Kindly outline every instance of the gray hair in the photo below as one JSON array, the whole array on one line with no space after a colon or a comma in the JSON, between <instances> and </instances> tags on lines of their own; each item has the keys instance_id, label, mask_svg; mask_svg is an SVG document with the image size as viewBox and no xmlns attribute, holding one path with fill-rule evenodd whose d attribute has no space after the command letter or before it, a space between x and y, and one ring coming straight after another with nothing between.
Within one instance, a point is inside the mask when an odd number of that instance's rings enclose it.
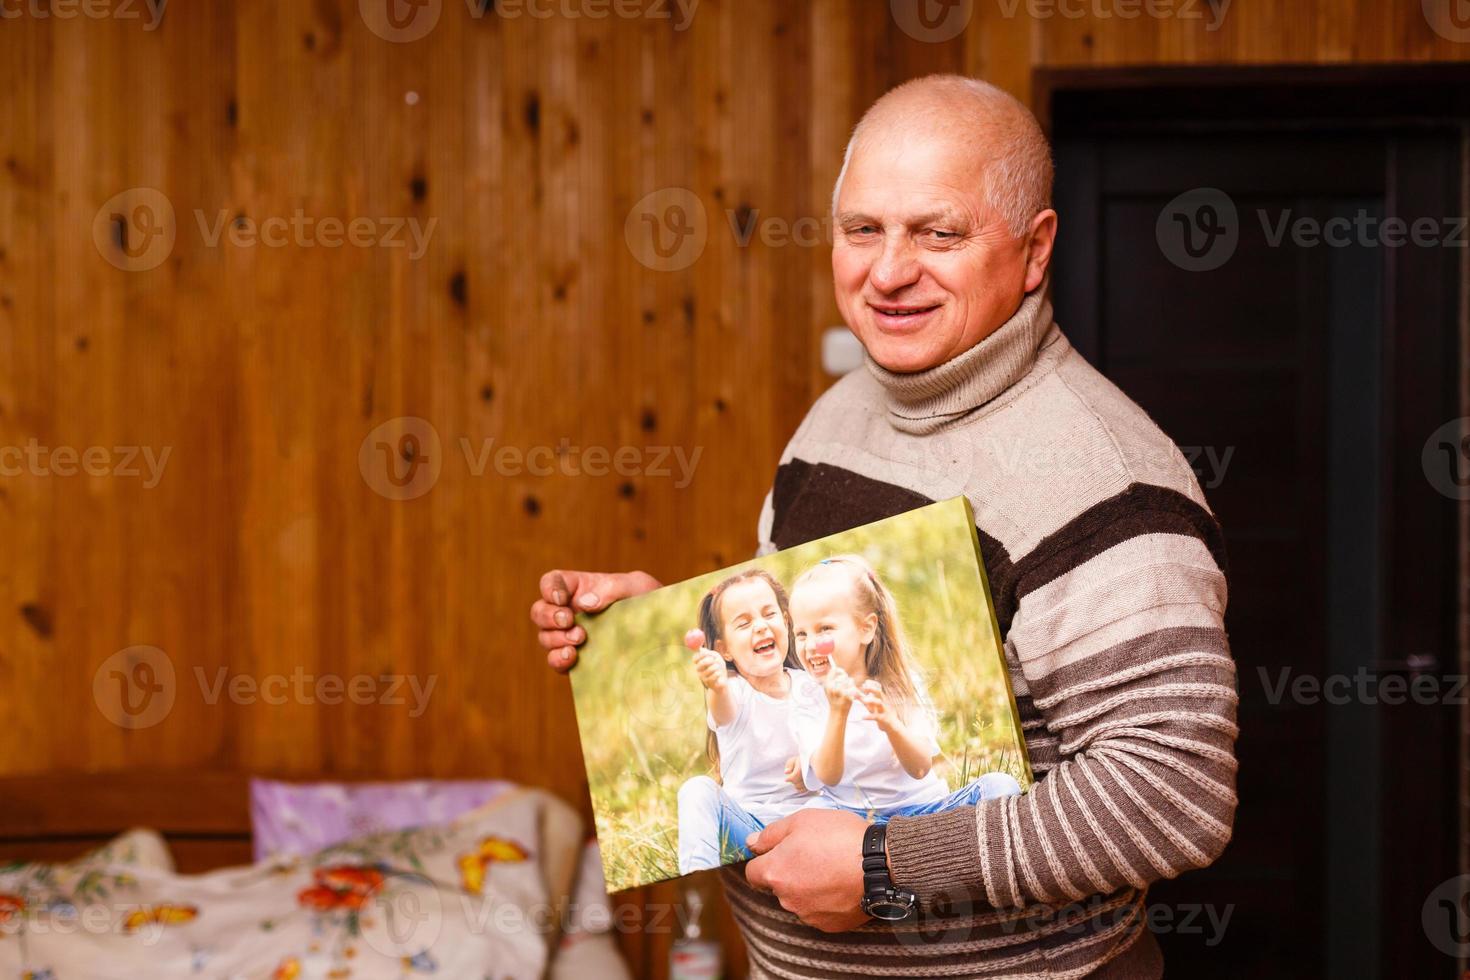
<instances>
[{"instance_id":1,"label":"gray hair","mask_svg":"<svg viewBox=\"0 0 1470 980\"><path fill-rule=\"evenodd\" d=\"M1013 237L1024 236L1034 215L1050 207L1054 173L1049 143L1034 115L1021 102L997 86L978 79L953 74L928 76L903 83L879 98L858 122L846 147L842 168L833 190L832 209L835 216L842 186L856 149L871 124L895 101L911 102L915 95L937 96L921 106L905 106L903 117L951 129L958 123L975 134L977 147L986 157L984 196L992 208L1004 219Z\"/></svg>"}]
</instances>

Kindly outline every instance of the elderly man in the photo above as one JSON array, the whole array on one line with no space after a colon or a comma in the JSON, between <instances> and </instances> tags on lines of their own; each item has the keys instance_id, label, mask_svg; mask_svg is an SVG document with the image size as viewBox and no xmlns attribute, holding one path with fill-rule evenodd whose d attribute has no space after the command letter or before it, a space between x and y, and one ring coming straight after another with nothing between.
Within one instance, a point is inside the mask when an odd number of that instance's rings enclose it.
<instances>
[{"instance_id":1,"label":"elderly man","mask_svg":"<svg viewBox=\"0 0 1470 980\"><path fill-rule=\"evenodd\" d=\"M963 492L973 505L1036 784L1029 793L938 814L893 820L875 855L866 822L845 812L803 811L752 835L753 861L725 872L729 900L744 930L755 975L781 977L1158 977L1163 962L1144 915L1148 884L1213 862L1229 840L1235 805L1236 675L1222 624L1227 592L1220 530L1183 455L1140 408L1084 361L1053 322L1046 281L1058 219L1049 207L1052 173L1046 139L1025 107L993 86L954 75L904 83L878 100L855 129L835 194L834 286L844 318L866 348L867 366L840 381L815 403L784 453L759 523L762 549L784 548ZM571 624L571 608L595 610L658 585L646 573L602 574L563 570L546 573L532 614L553 668L568 669L585 634Z\"/></svg>"}]
</instances>

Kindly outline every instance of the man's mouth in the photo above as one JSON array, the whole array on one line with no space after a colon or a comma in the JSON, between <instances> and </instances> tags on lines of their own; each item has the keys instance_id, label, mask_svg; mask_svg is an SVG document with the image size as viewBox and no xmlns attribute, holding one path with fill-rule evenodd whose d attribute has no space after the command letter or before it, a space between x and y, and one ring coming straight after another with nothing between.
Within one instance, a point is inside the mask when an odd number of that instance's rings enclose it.
<instances>
[{"instance_id":1,"label":"man's mouth","mask_svg":"<svg viewBox=\"0 0 1470 980\"><path fill-rule=\"evenodd\" d=\"M885 328L897 330L910 329L925 322L939 308L940 304L878 304L868 303L869 307L873 312L878 323Z\"/></svg>"}]
</instances>

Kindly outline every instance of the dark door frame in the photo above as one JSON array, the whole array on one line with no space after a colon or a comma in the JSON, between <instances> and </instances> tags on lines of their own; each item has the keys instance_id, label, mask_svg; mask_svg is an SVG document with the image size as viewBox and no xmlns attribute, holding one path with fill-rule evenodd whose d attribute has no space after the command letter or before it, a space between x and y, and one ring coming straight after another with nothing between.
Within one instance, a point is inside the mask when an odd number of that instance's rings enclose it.
<instances>
[{"instance_id":1,"label":"dark door frame","mask_svg":"<svg viewBox=\"0 0 1470 980\"><path fill-rule=\"evenodd\" d=\"M1264 123L1306 128L1357 123L1369 125L1464 124L1470 121L1470 62L1331 65L1285 64L1262 66L1151 66L1104 68L1037 68L1033 73L1033 110L1049 135L1061 124L1071 133L1127 130L1140 124L1158 132L1161 123L1180 130L1216 128L1233 120L1259 129Z\"/></svg>"},{"instance_id":2,"label":"dark door frame","mask_svg":"<svg viewBox=\"0 0 1470 980\"><path fill-rule=\"evenodd\" d=\"M1396 64L1316 65L1085 68L1038 68L1033 75L1033 108L1052 140L1108 136L1281 131L1458 134L1459 215L1470 209L1470 63ZM1385 322L1425 325L1385 339L1383 434L1387 453L1382 475L1386 512L1392 515L1383 561L1386 618L1382 649L1409 657L1446 634L1414 619L1416 572L1422 581L1426 542L1451 541L1459 558L1448 560L1455 595L1435 607L1453 619L1446 660L1433 669L1447 685L1470 672L1470 501L1414 509L1395 503L1422 489L1425 476L1419 453L1425 437L1447 418L1470 417L1470 251L1467 247L1409 261L1386 257ZM1415 916L1404 918L1430 896L1424 882L1470 873L1470 815L1462 801L1470 798L1470 708L1462 705L1440 714L1442 744L1428 756L1455 761L1455 773L1442 773L1454 826L1446 849L1450 859L1444 869L1402 868L1393 860L1397 841L1414 839L1435 816L1417 812L1411 800L1384 808L1381 851L1382 976L1398 975L1396 967L1423 961L1424 936ZM1446 180L1442 157L1407 153L1394 163L1398 176L1389 205L1402 214L1447 212L1414 211L1420 186ZM1382 756L1415 770L1417 722L1394 721L1385 713ZM1081 352L1092 357L1100 350L1097 321L1084 318L1068 329ZM1071 291L1083 297L1097 297L1096 269L1087 268ZM1380 673L1423 671L1404 662L1379 662ZM1097 222L1099 214L1062 214L1062 222Z\"/></svg>"}]
</instances>

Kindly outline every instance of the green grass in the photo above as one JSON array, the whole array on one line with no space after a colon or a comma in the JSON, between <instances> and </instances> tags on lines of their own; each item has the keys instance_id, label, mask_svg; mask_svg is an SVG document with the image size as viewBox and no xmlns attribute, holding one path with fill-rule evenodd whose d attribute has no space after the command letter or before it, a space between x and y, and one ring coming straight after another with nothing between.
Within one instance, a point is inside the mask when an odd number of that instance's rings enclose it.
<instances>
[{"instance_id":1,"label":"green grass","mask_svg":"<svg viewBox=\"0 0 1470 980\"><path fill-rule=\"evenodd\" d=\"M698 602L708 589L732 571L727 569L670 586L587 620L589 641L572 676L579 725L609 889L618 890L677 875L677 790L692 775L713 774L705 755L704 699L681 639L695 623ZM1011 698L1001 652L975 561L967 508L957 499L747 563L762 565L788 586L804 568L829 555L852 552L866 556L893 594L913 655L938 713L942 756L935 769L956 790L986 771L1008 771L1026 787L1031 781L1024 750L1011 721Z\"/></svg>"}]
</instances>

